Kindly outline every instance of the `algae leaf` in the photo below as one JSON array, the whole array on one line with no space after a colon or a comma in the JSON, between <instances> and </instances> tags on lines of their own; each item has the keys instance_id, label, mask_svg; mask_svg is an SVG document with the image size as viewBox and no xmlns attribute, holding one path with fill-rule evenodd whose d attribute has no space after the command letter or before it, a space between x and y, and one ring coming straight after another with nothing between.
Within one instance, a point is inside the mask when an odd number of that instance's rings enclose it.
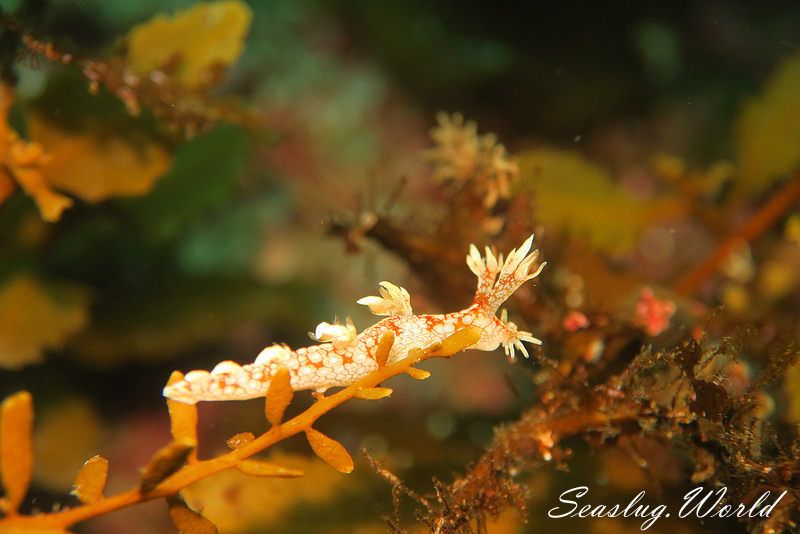
<instances>
[{"instance_id":1,"label":"algae leaf","mask_svg":"<svg viewBox=\"0 0 800 534\"><path fill-rule=\"evenodd\" d=\"M391 351L395 338L395 334L393 331L389 330L381 336L376 349L375 358L379 367L384 367L388 361L388 357Z\"/></svg>"},{"instance_id":2,"label":"algae leaf","mask_svg":"<svg viewBox=\"0 0 800 534\"><path fill-rule=\"evenodd\" d=\"M161 482L180 469L186 462L190 455L195 449L195 445L190 443L175 441L157 451L144 469L142 475L140 482L140 490L142 494L148 493L156 488Z\"/></svg>"},{"instance_id":3,"label":"algae leaf","mask_svg":"<svg viewBox=\"0 0 800 534\"><path fill-rule=\"evenodd\" d=\"M33 456L31 437L33 422L33 403L31 395L26 391L21 391L6 398L0 407L0 475L5 493L5 499L4 506L6 513L15 513L25 496L32 476Z\"/></svg>"},{"instance_id":4,"label":"algae leaf","mask_svg":"<svg viewBox=\"0 0 800 534\"><path fill-rule=\"evenodd\" d=\"M217 527L210 521L201 515L193 511L182 501L178 498L170 498L168 501L169 514L172 521L179 534L214 534L218 533Z\"/></svg>"},{"instance_id":5,"label":"algae leaf","mask_svg":"<svg viewBox=\"0 0 800 534\"><path fill-rule=\"evenodd\" d=\"M83 290L74 286L61 284L47 289L37 280L26 275L20 275L0 286L0 368L13 369L41 360L43 350L60 348L70 336L83 329L88 322L88 298Z\"/></svg>"},{"instance_id":6,"label":"algae leaf","mask_svg":"<svg viewBox=\"0 0 800 534\"><path fill-rule=\"evenodd\" d=\"M431 376L431 374L429 371L421 369L414 367L409 367L405 372L412 378L416 380L425 380Z\"/></svg>"},{"instance_id":7,"label":"algae leaf","mask_svg":"<svg viewBox=\"0 0 800 534\"><path fill-rule=\"evenodd\" d=\"M631 251L636 244L640 231L649 223L673 212L674 203L668 199L657 201L639 200L615 183L606 169L575 152L553 148L541 148L522 153L518 159L521 171L520 187L532 189L536 202L535 215L541 222L563 229L580 237L586 237L593 246L612 253L625 253Z\"/></svg>"},{"instance_id":8,"label":"algae leaf","mask_svg":"<svg viewBox=\"0 0 800 534\"><path fill-rule=\"evenodd\" d=\"M354 398L365 400L379 400L390 396L393 392L392 388L379 387L373 387L371 388L362 388L357 391Z\"/></svg>"},{"instance_id":9,"label":"algae leaf","mask_svg":"<svg viewBox=\"0 0 800 534\"><path fill-rule=\"evenodd\" d=\"M236 61L243 51L245 38L253 15L246 3L234 0L199 3L170 17L158 15L151 20L134 28L128 36L128 64L135 73L143 75L155 70L174 71L175 78L185 87L196 87L206 85L213 77L212 69L226 66Z\"/></svg>"},{"instance_id":10,"label":"algae leaf","mask_svg":"<svg viewBox=\"0 0 800 534\"><path fill-rule=\"evenodd\" d=\"M740 193L751 194L762 192L777 179L797 169L800 164L800 106L797 101L800 90L800 52L786 58L766 82L760 94L752 98L743 106L737 121L736 142L740 176L736 183L735 190Z\"/></svg>"},{"instance_id":11,"label":"algae leaf","mask_svg":"<svg viewBox=\"0 0 800 534\"><path fill-rule=\"evenodd\" d=\"M108 460L98 455L88 459L77 474L71 493L77 497L82 503L87 504L99 501L103 496L108 474L109 464Z\"/></svg>"},{"instance_id":12,"label":"algae leaf","mask_svg":"<svg viewBox=\"0 0 800 534\"><path fill-rule=\"evenodd\" d=\"M163 148L149 139L137 144L119 136L108 136L99 131L68 132L35 115L28 123L29 135L44 146L48 156L41 169L44 180L58 189L72 194L93 203L115 197L138 196L149 192L159 178L168 171L172 156Z\"/></svg>"},{"instance_id":13,"label":"algae leaf","mask_svg":"<svg viewBox=\"0 0 800 534\"><path fill-rule=\"evenodd\" d=\"M13 90L4 84L0 84L0 164L0 205L14 192L16 182L35 202L43 219L52 222L59 220L63 211L72 205L72 199L53 190L42 172L42 167L48 161L49 155L45 153L41 144L24 141L9 125L7 121L9 111L13 102Z\"/></svg>"},{"instance_id":14,"label":"algae leaf","mask_svg":"<svg viewBox=\"0 0 800 534\"><path fill-rule=\"evenodd\" d=\"M196 446L198 442L197 434L198 412L196 405L189 404L177 401L167 398L167 402L171 426L171 431L174 441L178 442L182 442ZM178 371L174 371L169 378L167 386L183 380L183 374Z\"/></svg>"},{"instance_id":15,"label":"algae leaf","mask_svg":"<svg viewBox=\"0 0 800 534\"><path fill-rule=\"evenodd\" d=\"M468 348L480 340L482 333L480 328L473 326L469 326L459 330L440 341L426 348L425 351L428 357L449 357Z\"/></svg>"},{"instance_id":16,"label":"algae leaf","mask_svg":"<svg viewBox=\"0 0 800 534\"><path fill-rule=\"evenodd\" d=\"M354 467L354 463L352 458L343 445L337 441L316 430L310 428L305 431L308 442L312 449L317 456L339 472L346 474L352 473Z\"/></svg>"},{"instance_id":17,"label":"algae leaf","mask_svg":"<svg viewBox=\"0 0 800 534\"><path fill-rule=\"evenodd\" d=\"M272 378L267 393L265 401L265 414L268 421L274 426L280 425L284 412L291 402L294 392L291 387L289 370L285 368L280 368Z\"/></svg>"},{"instance_id":18,"label":"algae leaf","mask_svg":"<svg viewBox=\"0 0 800 534\"><path fill-rule=\"evenodd\" d=\"M289 468L270 463L257 460L244 460L236 465L237 469L243 473L250 476L265 477L290 478L302 477L305 473L301 470Z\"/></svg>"}]
</instances>

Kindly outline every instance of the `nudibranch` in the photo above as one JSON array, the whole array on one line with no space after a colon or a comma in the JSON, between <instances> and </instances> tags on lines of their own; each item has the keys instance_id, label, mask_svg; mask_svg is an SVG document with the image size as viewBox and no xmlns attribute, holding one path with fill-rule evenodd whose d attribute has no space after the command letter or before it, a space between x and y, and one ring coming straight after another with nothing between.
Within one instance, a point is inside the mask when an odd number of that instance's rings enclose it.
<instances>
[{"instance_id":1,"label":"nudibranch","mask_svg":"<svg viewBox=\"0 0 800 534\"><path fill-rule=\"evenodd\" d=\"M546 263L532 269L539 255L539 250L531 250L534 236L530 236L518 249L513 249L505 259L487 247L483 256L473 244L465 261L478 280L477 289L472 303L468 308L448 314L413 314L408 290L385 281L380 283L379 296L367 296L356 302L368 306L374 315L389 316L359 333L349 318L342 324L321 322L310 336L320 344L294 349L282 344L267 346L251 364L240 365L232 361L222 361L211 371L194 370L186 374L184 378L165 387L163 393L167 398L191 404L201 401L245 400L266 395L272 377L282 368L289 369L291 387L295 390L312 389L323 393L327 388L350 385L379 367L375 357L380 338L389 330L394 331L395 339L388 358L389 363L402 359L411 349L429 346L470 325L481 329L481 337L470 349L493 351L502 345L507 357L514 358L516 349L527 357L528 353L522 342L540 345L541 341L528 332L519 330L516 324L508 320L505 310L497 317L497 310L521 285L539 275Z\"/></svg>"}]
</instances>

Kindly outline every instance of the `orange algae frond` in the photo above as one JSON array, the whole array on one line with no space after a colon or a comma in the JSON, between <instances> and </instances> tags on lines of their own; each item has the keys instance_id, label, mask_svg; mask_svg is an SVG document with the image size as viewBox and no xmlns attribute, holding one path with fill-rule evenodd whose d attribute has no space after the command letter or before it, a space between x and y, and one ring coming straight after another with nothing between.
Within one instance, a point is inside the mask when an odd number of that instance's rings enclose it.
<instances>
[{"instance_id":1,"label":"orange algae frond","mask_svg":"<svg viewBox=\"0 0 800 534\"><path fill-rule=\"evenodd\" d=\"M283 368L277 372L270 383L270 388L266 396L265 409L266 419L274 426L279 425L283 418L284 412L291 402L294 392L291 387L290 380L290 374L287 368Z\"/></svg>"},{"instance_id":2,"label":"orange algae frond","mask_svg":"<svg viewBox=\"0 0 800 534\"><path fill-rule=\"evenodd\" d=\"M9 515L15 515L27 492L31 478L33 466L33 458L31 436L33 421L33 406L31 394L26 391L22 391L5 399L0 407L0 473L5 494L5 498L2 502L3 510Z\"/></svg>"},{"instance_id":3,"label":"orange algae frond","mask_svg":"<svg viewBox=\"0 0 800 534\"><path fill-rule=\"evenodd\" d=\"M109 464L107 460L101 456L96 455L86 461L76 477L73 489L71 493L77 497L81 502L86 504L99 501L103 496L108 474L108 468Z\"/></svg>"},{"instance_id":4,"label":"orange algae frond","mask_svg":"<svg viewBox=\"0 0 800 534\"><path fill-rule=\"evenodd\" d=\"M347 474L352 472L354 468L354 463L352 458L345 448L337 441L316 430L310 428L306 430L306 435L308 442L315 454L338 471Z\"/></svg>"},{"instance_id":5,"label":"orange algae frond","mask_svg":"<svg viewBox=\"0 0 800 534\"><path fill-rule=\"evenodd\" d=\"M13 102L13 90L5 84L0 84L0 161L2 165L0 172L0 204L4 201L15 188L15 184L22 188L35 201L43 219L50 222L59 220L63 211L74 203L70 198L54 191L42 171L49 158L41 144L22 140L17 133L8 124L8 114Z\"/></svg>"}]
</instances>

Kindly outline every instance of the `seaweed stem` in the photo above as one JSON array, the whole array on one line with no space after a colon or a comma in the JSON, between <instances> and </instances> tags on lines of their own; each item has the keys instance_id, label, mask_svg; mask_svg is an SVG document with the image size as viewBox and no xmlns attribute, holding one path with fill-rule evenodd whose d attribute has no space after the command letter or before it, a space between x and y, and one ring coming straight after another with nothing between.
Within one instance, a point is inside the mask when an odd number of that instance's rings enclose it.
<instances>
[{"instance_id":1,"label":"seaweed stem","mask_svg":"<svg viewBox=\"0 0 800 534\"><path fill-rule=\"evenodd\" d=\"M743 243L751 243L768 229L800 199L800 173L798 173L763 206L748 219L746 223L722 241L711 254L699 265L678 281L675 287L676 292L683 295L690 295L696 292L703 283L717 272L720 266L730 255L735 249Z\"/></svg>"}]
</instances>

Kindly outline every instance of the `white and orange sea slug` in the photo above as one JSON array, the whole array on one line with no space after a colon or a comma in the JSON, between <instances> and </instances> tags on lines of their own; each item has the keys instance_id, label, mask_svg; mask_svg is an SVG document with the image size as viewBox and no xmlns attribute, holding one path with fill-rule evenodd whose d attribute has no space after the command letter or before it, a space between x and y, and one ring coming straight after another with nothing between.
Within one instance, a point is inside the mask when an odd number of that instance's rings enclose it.
<instances>
[{"instance_id":1,"label":"white and orange sea slug","mask_svg":"<svg viewBox=\"0 0 800 534\"><path fill-rule=\"evenodd\" d=\"M521 285L537 276L545 265L541 263L535 271L530 272L539 254L538 250L531 251L533 235L517 249L512 250L504 260L502 254L497 257L487 246L484 257L473 244L465 261L478 278L478 285L472 305L454 313L414 315L412 311L409 293L403 288L387 282L380 282L380 296L364 297L356 302L368 306L375 315L389 316L359 333L349 318L344 324L321 322L311 335L320 344L293 350L285 345L276 344L265 348L251 364L240 365L232 361L222 361L211 371L190 371L183 379L167 386L163 393L168 398L191 404L201 401L242 400L265 396L272 378L279 369L286 368L290 371L291 385L294 390L312 389L321 392L332 387L350 385L379 367L375 357L380 338L389 330L394 331L395 339L388 357L389 364L405 357L411 349L429 346L468 326L479 327L482 336L470 349L493 351L502 345L506 354L513 359L516 349L528 356L524 343L541 344L531 333L519 330L513 322L508 321L504 311L499 318L496 311Z\"/></svg>"}]
</instances>

